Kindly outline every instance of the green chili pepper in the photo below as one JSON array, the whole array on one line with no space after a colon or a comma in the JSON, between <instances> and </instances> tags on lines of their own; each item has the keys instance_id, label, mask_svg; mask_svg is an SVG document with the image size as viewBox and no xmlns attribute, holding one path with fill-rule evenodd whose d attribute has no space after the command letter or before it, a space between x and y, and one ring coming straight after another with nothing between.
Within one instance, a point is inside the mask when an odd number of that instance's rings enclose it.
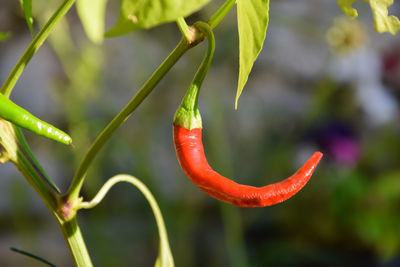
<instances>
[{"instance_id":1,"label":"green chili pepper","mask_svg":"<svg viewBox=\"0 0 400 267\"><path fill-rule=\"evenodd\" d=\"M72 144L72 140L70 136L64 132L45 122L41 120L34 116L26 110L22 108L13 102L2 94L0 94L0 117L15 124L16 125L31 131L37 134L61 143L68 145Z\"/></svg>"}]
</instances>

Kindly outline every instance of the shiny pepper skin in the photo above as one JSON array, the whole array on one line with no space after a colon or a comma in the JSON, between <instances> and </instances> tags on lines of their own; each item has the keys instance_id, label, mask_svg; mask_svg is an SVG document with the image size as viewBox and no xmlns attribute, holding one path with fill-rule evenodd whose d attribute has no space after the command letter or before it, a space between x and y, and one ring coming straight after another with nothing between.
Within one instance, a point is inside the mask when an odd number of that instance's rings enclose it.
<instances>
[{"instance_id":1,"label":"shiny pepper skin","mask_svg":"<svg viewBox=\"0 0 400 267\"><path fill-rule=\"evenodd\" d=\"M72 144L72 140L70 136L64 132L34 116L26 110L16 104L2 94L0 94L0 117L15 124L16 125L31 131L37 134L61 143L68 145Z\"/></svg>"},{"instance_id":2,"label":"shiny pepper skin","mask_svg":"<svg viewBox=\"0 0 400 267\"><path fill-rule=\"evenodd\" d=\"M174 125L173 132L174 142L177 155L180 164L185 174L202 190L211 196L222 201L241 207L263 207L273 205L281 202L291 197L301 190L309 180L318 163L322 157L322 153L316 151L307 162L292 176L280 182L261 187L256 187L239 184L219 174L210 167L205 156L202 141L202 128L195 128L190 130L178 125Z\"/></svg>"}]
</instances>

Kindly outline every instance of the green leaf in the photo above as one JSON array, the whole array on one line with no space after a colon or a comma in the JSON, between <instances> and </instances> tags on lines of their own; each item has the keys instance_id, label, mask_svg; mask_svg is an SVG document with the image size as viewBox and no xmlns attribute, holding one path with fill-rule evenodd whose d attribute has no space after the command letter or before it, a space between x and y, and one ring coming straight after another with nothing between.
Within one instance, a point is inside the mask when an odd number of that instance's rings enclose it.
<instances>
[{"instance_id":1,"label":"green leaf","mask_svg":"<svg viewBox=\"0 0 400 267\"><path fill-rule=\"evenodd\" d=\"M239 76L238 85L235 103L235 109L237 109L238 100L246 83L254 63L258 56L263 46L266 35L266 31L268 26L269 16L269 0L237 0L237 14L239 38Z\"/></svg>"},{"instance_id":2,"label":"green leaf","mask_svg":"<svg viewBox=\"0 0 400 267\"><path fill-rule=\"evenodd\" d=\"M106 33L106 37L113 37L129 33L138 29L147 29L158 25L164 23L173 21L180 17L185 17L198 10L211 0L122 0L120 16L115 26Z\"/></svg>"},{"instance_id":3,"label":"green leaf","mask_svg":"<svg viewBox=\"0 0 400 267\"><path fill-rule=\"evenodd\" d=\"M8 39L11 35L11 33L9 32L0 32L0 41L4 41Z\"/></svg>"},{"instance_id":4,"label":"green leaf","mask_svg":"<svg viewBox=\"0 0 400 267\"><path fill-rule=\"evenodd\" d=\"M105 12L106 8L107 0L77 0L76 5L78 14L88 38L93 42L97 44L102 43L104 35Z\"/></svg>"},{"instance_id":5,"label":"green leaf","mask_svg":"<svg viewBox=\"0 0 400 267\"><path fill-rule=\"evenodd\" d=\"M352 8L352 4L358 0L337 0L337 2L339 6L342 10L345 13L349 16L353 18L358 16L358 13L356 9Z\"/></svg>"},{"instance_id":6,"label":"green leaf","mask_svg":"<svg viewBox=\"0 0 400 267\"><path fill-rule=\"evenodd\" d=\"M395 16L388 16L388 8L393 4L393 0L365 0L363 1L368 2L371 8L374 20L374 26L376 31L381 33L385 32L389 32L394 35L400 30L400 23L399 19ZM351 17L358 17L357 9L352 8L352 4L358 0L337 0L338 4L345 14Z\"/></svg>"},{"instance_id":7,"label":"green leaf","mask_svg":"<svg viewBox=\"0 0 400 267\"><path fill-rule=\"evenodd\" d=\"M34 36L33 25L32 6L32 0L20 0L20 3L22 7L27 24L32 35L33 36Z\"/></svg>"},{"instance_id":8,"label":"green leaf","mask_svg":"<svg viewBox=\"0 0 400 267\"><path fill-rule=\"evenodd\" d=\"M400 30L400 23L399 19L395 16L389 16L388 13L388 8L393 4L393 0L369 0L369 3L371 7L373 16L374 18L374 26L377 32L389 32L394 35Z\"/></svg>"},{"instance_id":9,"label":"green leaf","mask_svg":"<svg viewBox=\"0 0 400 267\"><path fill-rule=\"evenodd\" d=\"M12 247L10 247L10 250L32 258L41 262L49 266L53 267L57 267L57 266L44 258L40 256L34 254L30 252L28 252L24 250Z\"/></svg>"}]
</instances>

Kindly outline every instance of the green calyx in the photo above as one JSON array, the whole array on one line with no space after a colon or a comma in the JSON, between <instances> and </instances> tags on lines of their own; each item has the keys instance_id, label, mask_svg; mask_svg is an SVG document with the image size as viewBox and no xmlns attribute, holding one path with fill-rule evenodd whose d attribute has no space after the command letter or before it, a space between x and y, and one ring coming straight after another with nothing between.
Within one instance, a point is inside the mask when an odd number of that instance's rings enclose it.
<instances>
[{"instance_id":1,"label":"green calyx","mask_svg":"<svg viewBox=\"0 0 400 267\"><path fill-rule=\"evenodd\" d=\"M188 90L183 99L181 104L175 114L174 119L174 125L178 125L183 127L189 130L196 128L202 128L202 123L200 113L198 109L198 103L199 91L203 81L210 66L213 56L215 48L215 41L213 33L210 27L207 23L201 22L197 22L194 26L196 30L203 34L208 40L208 48L205 56Z\"/></svg>"},{"instance_id":2,"label":"green calyx","mask_svg":"<svg viewBox=\"0 0 400 267\"><path fill-rule=\"evenodd\" d=\"M189 130L196 128L202 128L202 122L200 113L198 109L198 104L199 88L197 83L192 83L183 99L181 104L177 110L174 117L174 125L178 125L183 127Z\"/></svg>"},{"instance_id":3,"label":"green calyx","mask_svg":"<svg viewBox=\"0 0 400 267\"><path fill-rule=\"evenodd\" d=\"M176 112L174 118L174 122L172 124L181 126L189 130L191 130L195 128L202 128L202 122L200 113L198 109L193 110L189 110L184 107L185 106L180 106Z\"/></svg>"}]
</instances>

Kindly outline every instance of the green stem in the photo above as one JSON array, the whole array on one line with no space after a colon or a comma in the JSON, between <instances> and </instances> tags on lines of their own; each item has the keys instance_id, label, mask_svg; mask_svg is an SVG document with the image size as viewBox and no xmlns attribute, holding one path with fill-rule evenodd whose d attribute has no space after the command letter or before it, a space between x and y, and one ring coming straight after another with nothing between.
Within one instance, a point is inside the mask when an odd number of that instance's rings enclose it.
<instances>
[{"instance_id":1,"label":"green stem","mask_svg":"<svg viewBox=\"0 0 400 267\"><path fill-rule=\"evenodd\" d=\"M174 50L160 66L127 105L101 133L89 149L77 170L67 194L67 202L62 204L67 204L71 201L77 201L88 168L91 163L101 148L114 132L130 115L140 104L154 88L162 78L188 49L196 45L199 42L188 42L193 35L200 42L202 39L192 33L183 18L179 18L177 21L179 27L186 40L182 40ZM48 178L40 173L44 170L37 166L37 162L26 159L26 153L20 152L16 157L24 160L20 161L20 170L39 194L58 222L75 262L78 267L90 267L92 264L75 216L71 217L68 221L58 215L57 205L59 198L56 187L50 182L42 182ZM21 57L0 89L0 93L8 97L11 93L27 64L48 37L60 19L64 16L76 0L65 0L55 12L36 36ZM234 1L228 0L209 21L211 28L214 28L222 19L234 4ZM160 228L160 238L166 240L166 233L164 224L162 220L161 214L158 208L153 210L156 214L157 222ZM167 257L160 250L160 257L162 263ZM150 199L146 196L152 206L156 205L154 198ZM0 160L6 160L8 155L1 154ZM162 241L160 246L165 247L169 245ZM200 85L204 78L199 77Z\"/></svg>"},{"instance_id":2,"label":"green stem","mask_svg":"<svg viewBox=\"0 0 400 267\"><path fill-rule=\"evenodd\" d=\"M52 214L55 216L63 234L65 240L68 246L75 263L76 267L92 267L93 265L89 255L83 238L79 227L77 223L76 217L68 221L61 220L56 214Z\"/></svg>"},{"instance_id":3,"label":"green stem","mask_svg":"<svg viewBox=\"0 0 400 267\"><path fill-rule=\"evenodd\" d=\"M107 126L100 134L89 149L80 164L76 172L72 182L66 194L67 198L67 203L71 203L78 199L81 188L89 166L100 150L111 136L118 128L131 114L152 91L157 84L185 52L189 49L189 45L185 40L181 40L177 46L146 82L143 86L131 100L123 109Z\"/></svg>"},{"instance_id":4,"label":"green stem","mask_svg":"<svg viewBox=\"0 0 400 267\"><path fill-rule=\"evenodd\" d=\"M208 46L206 54L187 92L184 97L180 106L175 114L174 119L174 125L179 125L185 128L190 130L196 128L201 128L201 118L200 114L198 110L198 99L201 86L204 79L211 64L215 48L215 41L213 33L210 27L207 23L201 22L197 22L194 26L207 37L208 42Z\"/></svg>"},{"instance_id":5,"label":"green stem","mask_svg":"<svg viewBox=\"0 0 400 267\"><path fill-rule=\"evenodd\" d=\"M159 231L160 245L160 249L158 261L162 263L160 266L174 266L172 255L170 248L166 229L162 214L156 200L147 187L140 180L133 176L121 174L122 175L117 175L109 179L102 187L91 201L87 202L82 202L78 205L77 209L89 209L94 207L101 202L111 188L116 184L120 182L125 182L129 183L138 188L145 197L149 203L153 211L156 221L157 226Z\"/></svg>"},{"instance_id":6,"label":"green stem","mask_svg":"<svg viewBox=\"0 0 400 267\"><path fill-rule=\"evenodd\" d=\"M183 100L183 104L187 109L192 110L197 109L198 105L199 90L206 75L212 61L213 56L215 49L215 39L212 31L210 27L207 23L201 22L197 22L194 27L198 28L207 38L208 42L208 46L206 54L197 72L196 73L194 78L188 91Z\"/></svg>"},{"instance_id":7,"label":"green stem","mask_svg":"<svg viewBox=\"0 0 400 267\"><path fill-rule=\"evenodd\" d=\"M10 250L14 252L19 253L22 255L24 255L41 262L49 266L53 267L57 267L56 265L45 259L39 256L34 254L17 248L11 247L10 246Z\"/></svg>"},{"instance_id":8,"label":"green stem","mask_svg":"<svg viewBox=\"0 0 400 267\"><path fill-rule=\"evenodd\" d=\"M226 15L235 4L236 0L227 0L217 11L209 20L208 23L212 29L216 27L219 23Z\"/></svg>"},{"instance_id":9,"label":"green stem","mask_svg":"<svg viewBox=\"0 0 400 267\"><path fill-rule=\"evenodd\" d=\"M90 258L87 252L84 241L80 232L79 228L76 223L75 218L68 222L64 221L57 213L61 197L57 188L47 175L36 159L29 147L22 133L18 127L6 121L0 119L0 143L2 147L2 156L1 161L5 161L8 160L14 164L29 183L35 190L41 198L47 207L55 217L64 235L66 241L70 249L73 258L78 266L92 266L90 262Z\"/></svg>"},{"instance_id":10,"label":"green stem","mask_svg":"<svg viewBox=\"0 0 400 267\"><path fill-rule=\"evenodd\" d=\"M67 12L71 7L76 0L65 0L55 12L51 18L47 22L33 40L19 60L2 86L0 90L1 93L8 97L11 93L14 87L26 66L30 60L36 52L41 46L52 31L58 22Z\"/></svg>"},{"instance_id":11,"label":"green stem","mask_svg":"<svg viewBox=\"0 0 400 267\"><path fill-rule=\"evenodd\" d=\"M60 198L57 188L47 175L34 156L29 147L19 128L11 123L0 118L0 143L2 150L0 162L4 163L4 162L8 161L12 162L35 190L50 210L53 210L57 208L58 199Z\"/></svg>"},{"instance_id":12,"label":"green stem","mask_svg":"<svg viewBox=\"0 0 400 267\"><path fill-rule=\"evenodd\" d=\"M16 166L41 197L45 204L55 217L58 223L77 267L89 267L93 266L80 230L75 218L67 222L61 219L57 213L59 198L58 194L59 190L46 174L30 150L19 128L10 126L9 128L3 126L2 130L13 130L16 136L13 140L5 138L6 135L1 134L3 149L8 148L9 145L13 145L15 153L6 155ZM59 21L67 12L76 0L65 0L50 18L28 47L15 66L1 88L0 92L8 97L29 61L44 42Z\"/></svg>"},{"instance_id":13,"label":"green stem","mask_svg":"<svg viewBox=\"0 0 400 267\"><path fill-rule=\"evenodd\" d=\"M66 194L66 202L69 203L76 201L78 199L80 191L88 169L91 163L94 159L99 151L115 131L131 114L141 103L164 76L187 50L198 44L196 40L189 44L184 38L161 65L157 69L138 92L124 108L107 126L100 134L86 153L77 170L70 186ZM212 28L216 26L228 12L234 4L234 1L228 0L212 17L209 22L213 26L209 26ZM197 40L200 42L203 39L195 34ZM182 27L182 21L178 18L179 23Z\"/></svg>"},{"instance_id":14,"label":"green stem","mask_svg":"<svg viewBox=\"0 0 400 267\"><path fill-rule=\"evenodd\" d=\"M190 29L185 20L183 17L179 17L176 21L177 24L183 36L189 44L193 42L195 40L195 36L194 32Z\"/></svg>"},{"instance_id":15,"label":"green stem","mask_svg":"<svg viewBox=\"0 0 400 267\"><path fill-rule=\"evenodd\" d=\"M45 180L45 175L40 171L39 166L35 164L31 158L28 158L26 153L22 150L18 150L17 154L18 158L17 162L13 162L17 168L35 190L49 209L53 210L57 209L58 200L59 196L55 191L53 187L48 183L44 182Z\"/></svg>"}]
</instances>

